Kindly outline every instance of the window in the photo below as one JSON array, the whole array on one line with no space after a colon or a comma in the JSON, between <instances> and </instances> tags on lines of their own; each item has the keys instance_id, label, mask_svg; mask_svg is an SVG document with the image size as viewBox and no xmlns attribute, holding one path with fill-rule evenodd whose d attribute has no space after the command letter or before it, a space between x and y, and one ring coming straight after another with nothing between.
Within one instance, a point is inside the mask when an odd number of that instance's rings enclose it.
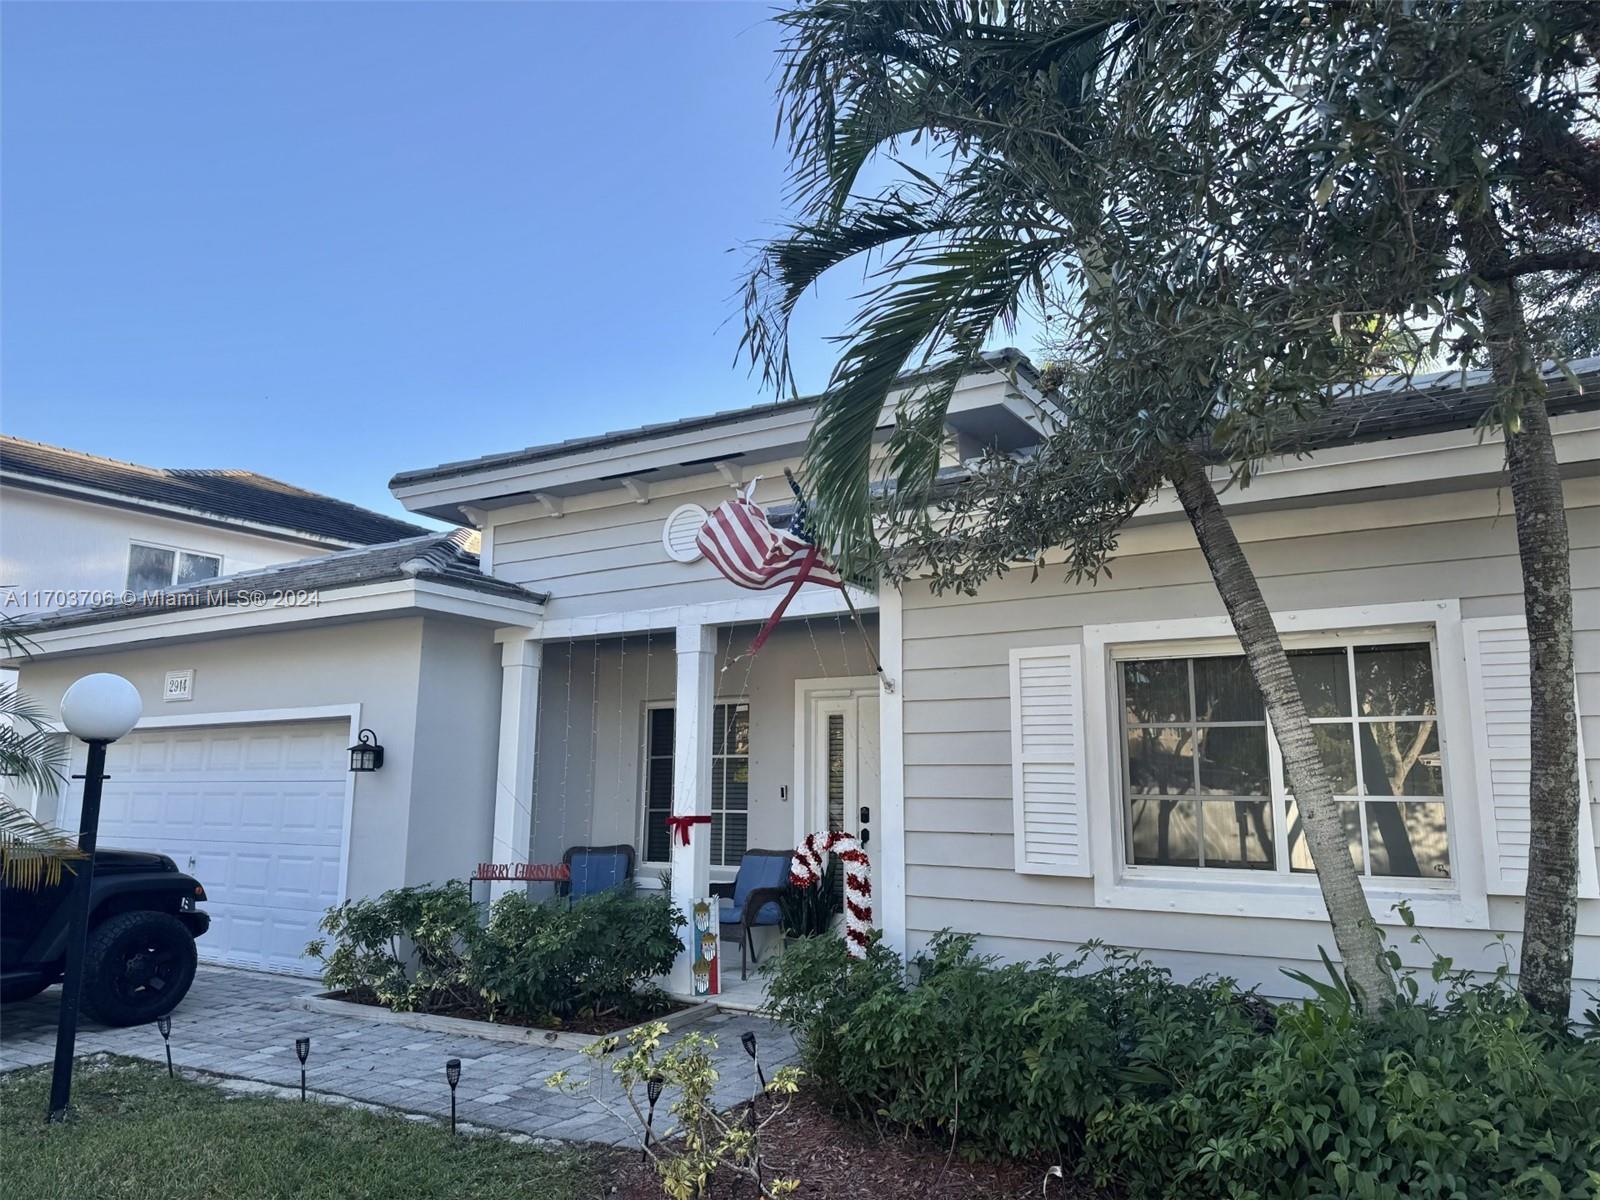
<instances>
[{"instance_id":1,"label":"window","mask_svg":"<svg viewBox=\"0 0 1600 1200\"><path fill-rule=\"evenodd\" d=\"M214 578L221 574L221 557L168 548L134 543L130 547L126 588L135 592L155 591Z\"/></svg>"},{"instance_id":2,"label":"window","mask_svg":"<svg viewBox=\"0 0 1600 1200\"><path fill-rule=\"evenodd\" d=\"M1292 872L1313 870L1302 828L1256 687L1242 655L1126 659L1118 663L1124 725L1123 778L1128 861L1131 865ZM1368 876L1449 879L1451 871L1432 643L1410 641L1401 643L1349 643L1288 652L1341 810L1353 861Z\"/></svg>"},{"instance_id":3,"label":"window","mask_svg":"<svg viewBox=\"0 0 1600 1200\"><path fill-rule=\"evenodd\" d=\"M733 867L738 865L747 846L749 790L749 709L746 703L715 705L713 712L712 732L711 791L712 821L709 829L712 865ZM646 862L665 863L672 857L666 818L672 812L675 711L672 707L657 707L647 710L644 858Z\"/></svg>"}]
</instances>

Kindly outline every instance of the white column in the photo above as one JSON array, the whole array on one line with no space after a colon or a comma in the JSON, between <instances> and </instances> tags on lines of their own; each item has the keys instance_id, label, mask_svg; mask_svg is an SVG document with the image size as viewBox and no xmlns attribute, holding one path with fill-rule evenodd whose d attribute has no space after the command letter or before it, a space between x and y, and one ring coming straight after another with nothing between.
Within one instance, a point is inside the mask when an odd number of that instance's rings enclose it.
<instances>
[{"instance_id":1,"label":"white column","mask_svg":"<svg viewBox=\"0 0 1600 1200\"><path fill-rule=\"evenodd\" d=\"M697 624L679 624L676 629L676 681L674 747L674 815L711 815L711 732L714 709L716 626ZM672 899L690 923L694 901L710 894L710 827L703 824L691 827L689 847L674 836L671 847ZM692 941L688 926L682 931L686 948L678 957L671 976L672 990L684 994L692 993Z\"/></svg>"},{"instance_id":2,"label":"white column","mask_svg":"<svg viewBox=\"0 0 1600 1200\"><path fill-rule=\"evenodd\" d=\"M493 838L491 862L527 862L531 851L532 819L532 798L542 643L527 636L517 636L502 643L502 687ZM513 881L496 881L489 886L493 900L514 890L524 889L526 884Z\"/></svg>"},{"instance_id":3,"label":"white column","mask_svg":"<svg viewBox=\"0 0 1600 1200\"><path fill-rule=\"evenodd\" d=\"M904 714L902 594L890 581L883 581L878 596L878 649L883 671L879 700L880 808L877 830L879 844L869 850L876 869L878 895L874 897L875 913L886 944L905 956L907 931L904 733Z\"/></svg>"}]
</instances>

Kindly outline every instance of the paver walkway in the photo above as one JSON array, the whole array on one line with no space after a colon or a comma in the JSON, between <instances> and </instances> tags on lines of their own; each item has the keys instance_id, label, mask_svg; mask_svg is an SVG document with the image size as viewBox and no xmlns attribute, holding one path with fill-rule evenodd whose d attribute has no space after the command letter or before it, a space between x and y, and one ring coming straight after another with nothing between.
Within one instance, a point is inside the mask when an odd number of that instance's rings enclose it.
<instances>
[{"instance_id":1,"label":"paver walkway","mask_svg":"<svg viewBox=\"0 0 1600 1200\"><path fill-rule=\"evenodd\" d=\"M317 982L231 969L202 967L189 994L173 1015L171 1041L175 1065L287 1087L299 1087L299 1065L293 1048L296 1037L311 1037L307 1088L408 1111L448 1117L450 1096L443 1069L447 1058L460 1057L462 1069L457 1096L459 1119L465 1122L551 1138L636 1145L633 1129L604 1108L597 1097L620 1100L615 1083L580 1053L428 1032L344 1015L305 1011L297 999L320 990ZM755 1073L739 1041L746 1029L756 1032L763 1068L769 1073L794 1059L794 1045L787 1032L763 1018L743 1013L722 1013L687 1028L718 1035L719 1105L727 1108L750 1097ZM0 1022L0 1071L53 1061L59 990L54 987L36 999L6 1006ZM113 1030L84 1018L76 1041L79 1055L103 1052L164 1062L163 1042L154 1024ZM591 1084L577 1097L547 1088L544 1080L561 1068ZM670 1094L657 1111L664 1117Z\"/></svg>"}]
</instances>

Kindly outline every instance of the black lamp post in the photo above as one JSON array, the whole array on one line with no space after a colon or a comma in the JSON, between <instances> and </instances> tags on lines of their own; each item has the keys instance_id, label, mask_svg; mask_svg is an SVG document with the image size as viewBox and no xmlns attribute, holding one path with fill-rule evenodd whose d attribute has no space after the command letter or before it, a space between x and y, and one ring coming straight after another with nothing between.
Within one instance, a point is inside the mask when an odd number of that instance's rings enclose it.
<instances>
[{"instance_id":1,"label":"black lamp post","mask_svg":"<svg viewBox=\"0 0 1600 1200\"><path fill-rule=\"evenodd\" d=\"M461 1073L461 1063L459 1058L450 1058L446 1064L446 1076L451 1096L451 1126L452 1134L455 1134L457 1121L456 1092Z\"/></svg>"},{"instance_id":2,"label":"black lamp post","mask_svg":"<svg viewBox=\"0 0 1600 1200\"><path fill-rule=\"evenodd\" d=\"M303 1036L296 1039L295 1044L295 1051L301 1067L300 1074L300 1088L302 1101L306 1101L306 1064L309 1056L310 1040L309 1036Z\"/></svg>"},{"instance_id":3,"label":"black lamp post","mask_svg":"<svg viewBox=\"0 0 1600 1200\"><path fill-rule=\"evenodd\" d=\"M171 1019L169 1014L158 1018L156 1023L159 1032L163 1038L167 1065L170 1079L175 1077L170 1046Z\"/></svg>"},{"instance_id":4,"label":"black lamp post","mask_svg":"<svg viewBox=\"0 0 1600 1200\"><path fill-rule=\"evenodd\" d=\"M48 1115L51 1121L65 1120L70 1102L73 1062L83 978L86 937L94 873L94 854L97 840L107 746L131 730L143 712L138 690L127 680L114 674L98 673L79 678L64 694L61 704L61 718L68 731L88 745L78 845L85 858L76 866L71 902L72 906Z\"/></svg>"}]
</instances>

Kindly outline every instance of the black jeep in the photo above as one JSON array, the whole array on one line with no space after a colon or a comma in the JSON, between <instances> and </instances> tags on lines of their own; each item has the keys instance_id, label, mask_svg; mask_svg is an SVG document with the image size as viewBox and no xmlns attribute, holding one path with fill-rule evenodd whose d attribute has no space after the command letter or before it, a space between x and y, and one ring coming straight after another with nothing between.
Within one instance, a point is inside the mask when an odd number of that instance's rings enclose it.
<instances>
[{"instance_id":1,"label":"black jeep","mask_svg":"<svg viewBox=\"0 0 1600 1200\"><path fill-rule=\"evenodd\" d=\"M207 931L211 918L195 906L206 898L203 888L192 876L181 873L172 859L156 853L104 849L96 852L81 1007L105 1025L126 1026L152 1021L171 1012L187 993L196 972L195 938ZM24 1000L37 994L63 977L73 893L79 878L67 870L58 885L29 890L6 886L0 890L0 1003Z\"/></svg>"}]
</instances>

